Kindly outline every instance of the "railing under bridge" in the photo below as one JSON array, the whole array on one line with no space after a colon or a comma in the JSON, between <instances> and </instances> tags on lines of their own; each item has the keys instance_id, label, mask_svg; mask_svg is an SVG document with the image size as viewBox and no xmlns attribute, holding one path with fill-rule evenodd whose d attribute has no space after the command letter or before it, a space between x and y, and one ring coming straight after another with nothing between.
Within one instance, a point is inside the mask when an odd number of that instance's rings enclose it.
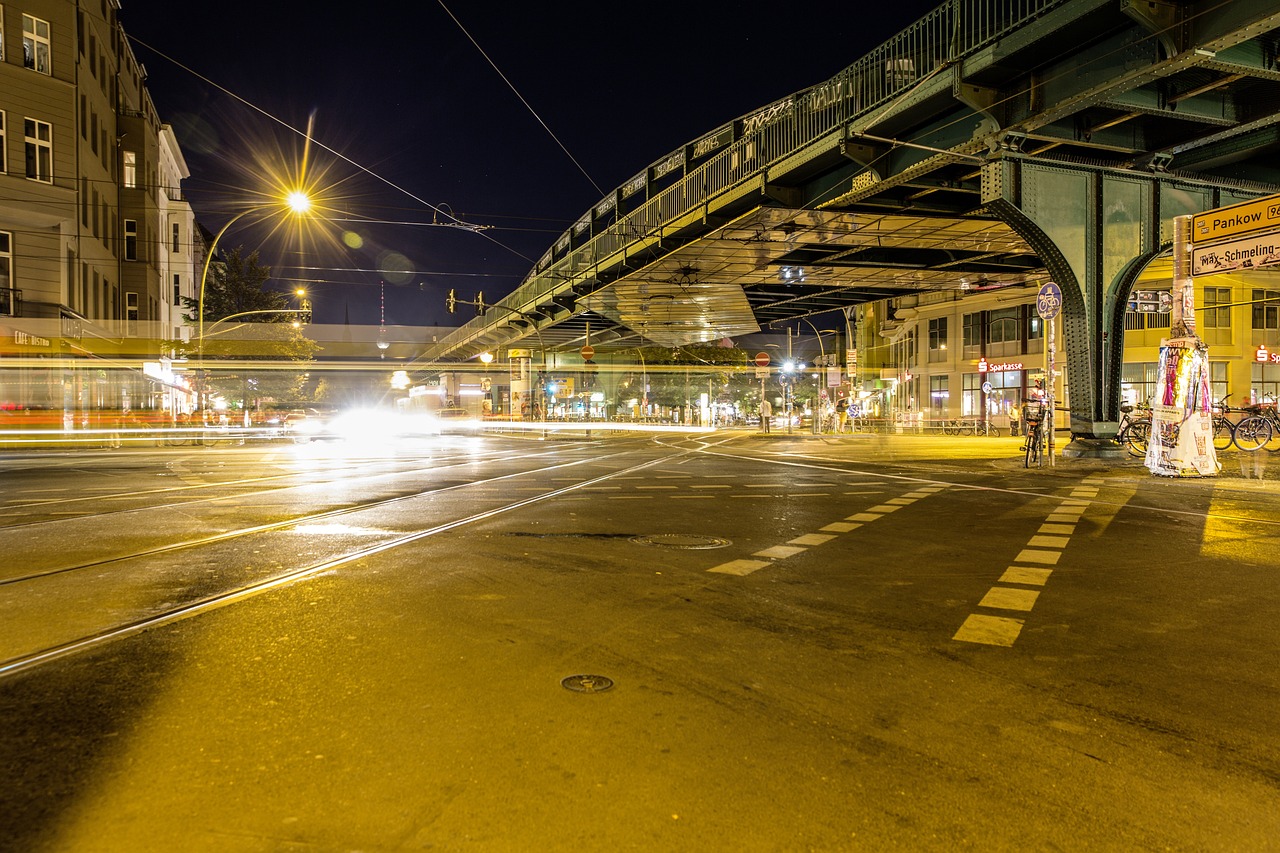
<instances>
[{"instance_id":1,"label":"railing under bridge","mask_svg":"<svg viewBox=\"0 0 1280 853\"><path fill-rule=\"evenodd\" d=\"M443 345L464 345L493 323L509 317L511 309L535 304L597 263L659 233L671 223L857 118L886 104L952 62L973 54L1009 33L1064 4L1069 0L950 0L828 80L777 101L724 125L656 162L595 205L555 242L516 291L448 337ZM672 183L670 175L684 174Z\"/></svg>"}]
</instances>

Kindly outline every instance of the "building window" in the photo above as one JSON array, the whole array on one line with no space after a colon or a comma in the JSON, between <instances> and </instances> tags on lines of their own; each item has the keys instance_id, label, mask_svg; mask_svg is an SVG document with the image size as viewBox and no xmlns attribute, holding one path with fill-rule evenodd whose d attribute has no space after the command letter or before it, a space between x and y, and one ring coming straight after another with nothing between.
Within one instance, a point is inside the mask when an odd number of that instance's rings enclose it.
<instances>
[{"instance_id":1,"label":"building window","mask_svg":"<svg viewBox=\"0 0 1280 853\"><path fill-rule=\"evenodd\" d=\"M137 293L131 292L126 292L126 334L132 336L137 334L137 323L139 319L139 297Z\"/></svg>"},{"instance_id":2,"label":"building window","mask_svg":"<svg viewBox=\"0 0 1280 853\"><path fill-rule=\"evenodd\" d=\"M945 417L948 413L949 389L949 377L945 375L930 376L930 417L939 418Z\"/></svg>"},{"instance_id":3,"label":"building window","mask_svg":"<svg viewBox=\"0 0 1280 853\"><path fill-rule=\"evenodd\" d=\"M176 307L181 305L181 278L179 274L173 274L173 300L172 304Z\"/></svg>"},{"instance_id":4,"label":"building window","mask_svg":"<svg viewBox=\"0 0 1280 853\"><path fill-rule=\"evenodd\" d=\"M12 316L16 314L16 304L15 291L12 286L12 233L0 231L0 314Z\"/></svg>"},{"instance_id":5,"label":"building window","mask_svg":"<svg viewBox=\"0 0 1280 853\"><path fill-rule=\"evenodd\" d=\"M1280 329L1280 291L1270 290L1254 289L1251 296L1252 306L1252 328L1256 330L1273 330Z\"/></svg>"},{"instance_id":6,"label":"building window","mask_svg":"<svg viewBox=\"0 0 1280 853\"><path fill-rule=\"evenodd\" d=\"M1019 340L1018 315L1018 309L1015 307L990 311L988 315L988 324L989 330L988 343L1014 342Z\"/></svg>"},{"instance_id":7,"label":"building window","mask_svg":"<svg viewBox=\"0 0 1280 853\"><path fill-rule=\"evenodd\" d=\"M948 318L943 317L929 320L928 332L929 336L928 346L930 351L939 350L946 351L948 340Z\"/></svg>"},{"instance_id":8,"label":"building window","mask_svg":"<svg viewBox=\"0 0 1280 853\"><path fill-rule=\"evenodd\" d=\"M138 228L136 220L126 219L124 222L124 254L125 260L133 261L137 260L137 250Z\"/></svg>"},{"instance_id":9,"label":"building window","mask_svg":"<svg viewBox=\"0 0 1280 853\"><path fill-rule=\"evenodd\" d=\"M180 234L180 223L172 223L172 252L176 254L181 251Z\"/></svg>"},{"instance_id":10,"label":"building window","mask_svg":"<svg viewBox=\"0 0 1280 853\"><path fill-rule=\"evenodd\" d=\"M1210 386L1211 400L1216 403L1226 397L1228 393L1228 363L1210 361L1209 365L1210 371Z\"/></svg>"},{"instance_id":11,"label":"building window","mask_svg":"<svg viewBox=\"0 0 1280 853\"><path fill-rule=\"evenodd\" d=\"M1155 398L1159 382L1158 362L1135 362L1123 364L1122 368L1121 389L1123 401L1131 405L1140 404L1148 404Z\"/></svg>"},{"instance_id":12,"label":"building window","mask_svg":"<svg viewBox=\"0 0 1280 853\"><path fill-rule=\"evenodd\" d=\"M1280 365L1269 363L1253 363L1251 367L1251 387L1250 392L1252 401L1256 403L1273 404L1280 400Z\"/></svg>"},{"instance_id":13,"label":"building window","mask_svg":"<svg viewBox=\"0 0 1280 853\"><path fill-rule=\"evenodd\" d=\"M972 348L981 348L981 313L964 314L962 332L962 344L966 351Z\"/></svg>"},{"instance_id":14,"label":"building window","mask_svg":"<svg viewBox=\"0 0 1280 853\"><path fill-rule=\"evenodd\" d=\"M137 188L137 157L136 152L130 151L123 151L123 178L124 188L133 189Z\"/></svg>"},{"instance_id":15,"label":"building window","mask_svg":"<svg viewBox=\"0 0 1280 853\"><path fill-rule=\"evenodd\" d=\"M1028 313L1028 340L1038 340L1044 337L1044 320L1036 313L1033 310ZM1029 310L1033 306L1027 306Z\"/></svg>"},{"instance_id":16,"label":"building window","mask_svg":"<svg viewBox=\"0 0 1280 853\"><path fill-rule=\"evenodd\" d=\"M25 118L24 123L26 163L26 178L47 183L53 183L52 158L52 127L49 123L29 118Z\"/></svg>"},{"instance_id":17,"label":"building window","mask_svg":"<svg viewBox=\"0 0 1280 853\"><path fill-rule=\"evenodd\" d=\"M0 7L0 62L4 61L4 43L3 8Z\"/></svg>"},{"instance_id":18,"label":"building window","mask_svg":"<svg viewBox=\"0 0 1280 853\"><path fill-rule=\"evenodd\" d=\"M1218 287L1205 287L1203 293L1204 308L1203 313L1203 327L1208 328L1230 328L1230 312L1231 292L1230 288Z\"/></svg>"},{"instance_id":19,"label":"building window","mask_svg":"<svg viewBox=\"0 0 1280 853\"><path fill-rule=\"evenodd\" d=\"M50 59L50 27L48 22L29 15L23 14L23 40L24 62L25 67L46 75L51 74Z\"/></svg>"},{"instance_id":20,"label":"building window","mask_svg":"<svg viewBox=\"0 0 1280 853\"><path fill-rule=\"evenodd\" d=\"M7 173L7 150L5 130L6 126L6 115L4 111L0 109L0 173ZM2 30L0 30L0 40L3 35Z\"/></svg>"}]
</instances>

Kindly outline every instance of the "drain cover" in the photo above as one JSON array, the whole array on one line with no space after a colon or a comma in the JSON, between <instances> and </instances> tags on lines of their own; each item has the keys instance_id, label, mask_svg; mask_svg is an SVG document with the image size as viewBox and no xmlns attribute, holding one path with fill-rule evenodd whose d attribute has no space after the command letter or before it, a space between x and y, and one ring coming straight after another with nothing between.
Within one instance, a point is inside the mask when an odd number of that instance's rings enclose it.
<instances>
[{"instance_id":1,"label":"drain cover","mask_svg":"<svg viewBox=\"0 0 1280 853\"><path fill-rule=\"evenodd\" d=\"M631 541L638 544L677 549L711 549L725 547L731 544L729 540L692 534L653 534L633 537Z\"/></svg>"},{"instance_id":2,"label":"drain cover","mask_svg":"<svg viewBox=\"0 0 1280 853\"><path fill-rule=\"evenodd\" d=\"M599 675L574 675L562 679L561 685L570 691L582 693L598 693L610 689L614 684L613 680L607 677Z\"/></svg>"}]
</instances>

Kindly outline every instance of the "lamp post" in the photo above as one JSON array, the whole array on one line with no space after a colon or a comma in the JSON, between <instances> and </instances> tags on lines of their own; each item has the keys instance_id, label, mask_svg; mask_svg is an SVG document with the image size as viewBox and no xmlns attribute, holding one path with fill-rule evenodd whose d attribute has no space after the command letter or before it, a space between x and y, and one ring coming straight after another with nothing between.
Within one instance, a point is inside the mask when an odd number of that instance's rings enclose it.
<instances>
[{"instance_id":1,"label":"lamp post","mask_svg":"<svg viewBox=\"0 0 1280 853\"><path fill-rule=\"evenodd\" d=\"M197 341L200 409L204 409L204 340L205 336L204 321L204 304L208 273L219 242L232 225L250 213L261 212L272 208L276 205L258 205L242 211L228 220L215 236L207 249L205 261L202 268L197 305ZM288 193L283 200L284 206L295 215L303 215L311 209L310 197L304 191L295 190ZM221 318L214 324L230 318ZM300 295L306 291L299 291ZM238 314L230 316L242 316Z\"/></svg>"}]
</instances>

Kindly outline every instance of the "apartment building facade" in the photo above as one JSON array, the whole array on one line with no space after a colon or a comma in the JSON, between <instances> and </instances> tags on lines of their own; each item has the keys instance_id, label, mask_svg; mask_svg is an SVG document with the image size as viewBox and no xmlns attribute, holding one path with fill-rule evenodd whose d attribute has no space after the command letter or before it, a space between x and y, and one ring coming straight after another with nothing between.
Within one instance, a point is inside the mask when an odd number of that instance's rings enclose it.
<instances>
[{"instance_id":1,"label":"apartment building facade","mask_svg":"<svg viewBox=\"0 0 1280 853\"><path fill-rule=\"evenodd\" d=\"M145 86L146 71L138 62L117 19L117 0L25 0L0 6L0 404L62 410L70 424L94 411L153 407L164 395L163 370L95 370L94 360L163 360L185 334L176 297L193 293L196 264L194 214L182 195L181 183L189 174L173 131L161 122ZM57 365L41 371L38 359L56 359Z\"/></svg>"}]
</instances>

